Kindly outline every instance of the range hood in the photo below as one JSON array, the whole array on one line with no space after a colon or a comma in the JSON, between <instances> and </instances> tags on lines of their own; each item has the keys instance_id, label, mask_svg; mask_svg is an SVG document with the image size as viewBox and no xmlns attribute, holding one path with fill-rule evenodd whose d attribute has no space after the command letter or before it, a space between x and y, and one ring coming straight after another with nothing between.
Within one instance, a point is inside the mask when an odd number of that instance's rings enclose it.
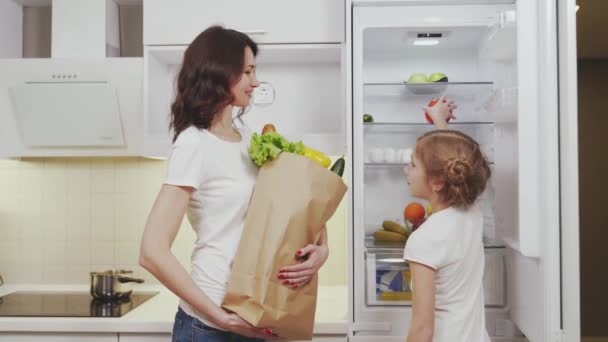
<instances>
[{"instance_id":1,"label":"range hood","mask_svg":"<svg viewBox=\"0 0 608 342\"><path fill-rule=\"evenodd\" d=\"M0 103L0 158L7 157L136 156L140 155L143 138L142 97L142 58L105 58L100 60L80 59L34 59L0 60Z\"/></svg>"},{"instance_id":2,"label":"range hood","mask_svg":"<svg viewBox=\"0 0 608 342\"><path fill-rule=\"evenodd\" d=\"M23 58L19 56L0 59L0 147L0 158L27 157L84 157L107 156L141 156L143 137L142 99L143 89L143 58L118 57L119 43L119 9L115 0L43 0L51 10L51 58ZM23 17L24 0L20 1L21 6L13 6L9 13L0 13L0 19ZM17 22L9 28L20 33L22 26Z\"/></svg>"},{"instance_id":3,"label":"range hood","mask_svg":"<svg viewBox=\"0 0 608 342\"><path fill-rule=\"evenodd\" d=\"M42 82L38 83L29 83L8 88L15 110L15 118L23 144L32 147L66 147L71 146L94 147L112 146L113 147L124 146L125 142L116 90L106 82L92 83L66 82L68 83Z\"/></svg>"}]
</instances>

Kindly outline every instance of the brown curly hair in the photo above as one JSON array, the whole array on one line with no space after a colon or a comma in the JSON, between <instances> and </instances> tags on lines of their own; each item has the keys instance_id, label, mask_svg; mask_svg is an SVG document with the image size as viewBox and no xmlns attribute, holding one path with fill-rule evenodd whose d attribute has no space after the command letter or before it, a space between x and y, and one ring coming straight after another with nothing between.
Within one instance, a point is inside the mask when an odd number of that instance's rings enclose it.
<instances>
[{"instance_id":1,"label":"brown curly hair","mask_svg":"<svg viewBox=\"0 0 608 342\"><path fill-rule=\"evenodd\" d=\"M211 26L197 36L187 48L184 54L182 65L176 80L176 94L171 107L171 118L170 127L174 132L174 142L182 131L192 125L200 129L208 129L217 115L221 114L222 109L234 101L230 88L241 79L244 63L244 54L246 47L250 48L256 57L258 50L257 44L250 39L246 34L219 26ZM244 107L238 113L238 118L244 114Z\"/></svg>"},{"instance_id":2,"label":"brown curly hair","mask_svg":"<svg viewBox=\"0 0 608 342\"><path fill-rule=\"evenodd\" d=\"M435 130L422 135L417 141L414 154L421 162L427 177L440 180L444 184L438 195L451 206L466 208L473 204L485 188L491 173L488 161L481 151L478 143L469 136L461 132L453 130Z\"/></svg>"}]
</instances>

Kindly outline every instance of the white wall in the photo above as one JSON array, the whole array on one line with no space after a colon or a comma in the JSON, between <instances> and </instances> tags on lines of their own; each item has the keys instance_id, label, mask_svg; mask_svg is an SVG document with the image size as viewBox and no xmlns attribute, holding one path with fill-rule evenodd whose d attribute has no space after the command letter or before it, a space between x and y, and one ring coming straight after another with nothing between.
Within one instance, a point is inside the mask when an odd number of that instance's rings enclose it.
<instances>
[{"instance_id":1,"label":"white wall","mask_svg":"<svg viewBox=\"0 0 608 342\"><path fill-rule=\"evenodd\" d=\"M17 58L21 57L22 51L22 20L23 16L22 11L22 7L12 1L2 0L4 1L0 1L0 58Z\"/></svg>"},{"instance_id":2,"label":"white wall","mask_svg":"<svg viewBox=\"0 0 608 342\"><path fill-rule=\"evenodd\" d=\"M7 283L75 283L86 284L90 282L89 271L116 268L127 268L135 271L135 276L143 277L149 284L158 282L138 264L139 246L146 218L164 179L166 165L165 161L142 158L28 158L20 161L10 160L0 160L0 273ZM330 257L320 273L320 285L346 286L346 253L345 200L328 223L330 251ZM172 248L178 259L188 269L195 236L189 224L185 219Z\"/></svg>"}]
</instances>

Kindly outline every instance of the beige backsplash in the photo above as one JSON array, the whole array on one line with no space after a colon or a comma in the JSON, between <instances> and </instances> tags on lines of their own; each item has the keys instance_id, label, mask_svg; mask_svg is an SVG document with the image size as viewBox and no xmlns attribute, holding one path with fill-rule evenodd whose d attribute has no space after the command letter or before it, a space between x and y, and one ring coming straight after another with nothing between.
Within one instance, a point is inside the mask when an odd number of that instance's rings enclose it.
<instances>
[{"instance_id":1,"label":"beige backsplash","mask_svg":"<svg viewBox=\"0 0 608 342\"><path fill-rule=\"evenodd\" d=\"M149 283L158 282L137 264L140 240L148 212L161 185L165 172L166 161L141 158L33 158L20 160L0 160L0 272L7 283L89 283L88 271L115 268L132 269ZM328 286L345 285L347 280L345 209L346 200L344 200L328 224L330 250L330 258L320 272L320 284ZM188 267L195 235L185 219L173 247L173 251L181 262Z\"/></svg>"}]
</instances>

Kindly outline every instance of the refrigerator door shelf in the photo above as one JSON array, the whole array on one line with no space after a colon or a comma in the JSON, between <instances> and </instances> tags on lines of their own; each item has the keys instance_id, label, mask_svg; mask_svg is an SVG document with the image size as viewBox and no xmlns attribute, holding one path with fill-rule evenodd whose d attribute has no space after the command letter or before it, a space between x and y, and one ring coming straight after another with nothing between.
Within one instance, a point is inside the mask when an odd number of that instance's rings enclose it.
<instances>
[{"instance_id":1,"label":"refrigerator door shelf","mask_svg":"<svg viewBox=\"0 0 608 342\"><path fill-rule=\"evenodd\" d=\"M412 300L411 276L408 265L403 259L404 242L375 242L372 236L368 236L365 241L366 291L366 302L368 306L411 306ZM485 306L503 308L506 304L505 262L504 258L505 248L498 246L487 246L485 250L485 263L483 283Z\"/></svg>"},{"instance_id":2,"label":"refrigerator door shelf","mask_svg":"<svg viewBox=\"0 0 608 342\"><path fill-rule=\"evenodd\" d=\"M366 297L367 305L385 305L389 306L396 305L411 305L412 292L410 287L411 275L408 266L402 258L403 253L396 249L388 249L384 250L370 250L365 254L366 262L366 276L367 280L366 287Z\"/></svg>"}]
</instances>

